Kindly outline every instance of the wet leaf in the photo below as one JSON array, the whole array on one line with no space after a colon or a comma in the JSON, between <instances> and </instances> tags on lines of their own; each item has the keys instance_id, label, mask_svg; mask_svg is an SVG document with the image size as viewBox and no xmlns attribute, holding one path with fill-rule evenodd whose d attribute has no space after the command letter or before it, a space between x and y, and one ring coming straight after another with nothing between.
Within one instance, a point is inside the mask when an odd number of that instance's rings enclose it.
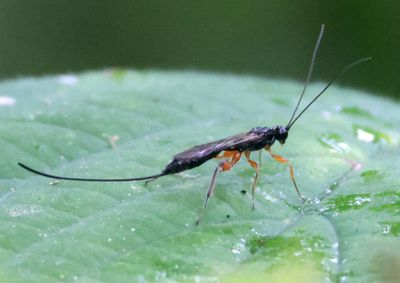
<instances>
[{"instance_id":1,"label":"wet leaf","mask_svg":"<svg viewBox=\"0 0 400 283\"><path fill-rule=\"evenodd\" d=\"M35 168L59 175L102 178L119 178L150 175L160 172L173 155L189 147L249 130L256 126L286 125L303 86L296 82L227 75L186 72L170 72L109 70L101 72L4 81L0 85L0 141L1 145L0 176L0 282L234 282L399 282L399 230L400 216L399 141L400 107L398 103L353 90L334 86L293 126L285 146L274 145L272 151L290 159L294 163L296 180L307 200L304 204L297 195L290 180L288 168L273 161L265 151L262 158L262 173L256 193L256 209L252 211L250 190L254 172L244 159L230 171L219 175L215 195L210 201L203 222L195 226L212 173L218 161L213 160L198 168L173 176L164 177L149 183L94 183L51 180L31 174L18 166L16 162L23 162ZM312 84L305 99L310 99L324 84ZM253 154L253 159L258 161L258 154Z\"/></svg>"}]
</instances>

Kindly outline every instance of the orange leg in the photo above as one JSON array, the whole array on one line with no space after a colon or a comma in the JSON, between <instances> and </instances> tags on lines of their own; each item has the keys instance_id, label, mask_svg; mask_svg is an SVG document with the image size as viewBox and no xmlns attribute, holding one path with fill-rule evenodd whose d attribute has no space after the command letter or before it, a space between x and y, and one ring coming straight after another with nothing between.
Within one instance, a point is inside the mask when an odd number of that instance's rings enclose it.
<instances>
[{"instance_id":1,"label":"orange leg","mask_svg":"<svg viewBox=\"0 0 400 283\"><path fill-rule=\"evenodd\" d=\"M252 209L254 209L255 208L254 199L255 190L257 183L259 179L259 165L254 161L250 159L250 151L245 151L245 156L249 164L256 170L256 174L252 185Z\"/></svg>"},{"instance_id":2,"label":"orange leg","mask_svg":"<svg viewBox=\"0 0 400 283\"><path fill-rule=\"evenodd\" d=\"M221 161L214 171L212 177L210 185L206 195L206 198L200 215L199 216L198 220L196 221L196 225L198 225L201 221L204 215L205 210L208 204L209 198L213 195L215 188L215 183L217 174L222 171L228 171L240 160L241 156L242 153L237 151L231 151L233 152L228 152L231 157L231 161L225 160L226 161Z\"/></svg>"},{"instance_id":3,"label":"orange leg","mask_svg":"<svg viewBox=\"0 0 400 283\"><path fill-rule=\"evenodd\" d=\"M237 153L237 151L224 151L221 155L218 155L214 158L220 159L233 157L232 156Z\"/></svg>"},{"instance_id":4,"label":"orange leg","mask_svg":"<svg viewBox=\"0 0 400 283\"><path fill-rule=\"evenodd\" d=\"M268 148L267 148L266 146L266 149L274 159L280 163L285 164L286 162L289 166L290 170L290 176L293 183L296 191L300 198L304 201L305 201L305 198L301 195L296 183L294 176L294 173L293 166L290 160L287 159L279 155L273 154L268 146Z\"/></svg>"}]
</instances>

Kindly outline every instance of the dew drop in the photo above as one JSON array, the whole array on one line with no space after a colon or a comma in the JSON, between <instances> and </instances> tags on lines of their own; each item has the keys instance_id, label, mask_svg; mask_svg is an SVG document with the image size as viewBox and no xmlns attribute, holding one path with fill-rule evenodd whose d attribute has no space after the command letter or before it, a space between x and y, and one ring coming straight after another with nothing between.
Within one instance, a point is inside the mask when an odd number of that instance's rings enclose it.
<instances>
[{"instance_id":1,"label":"dew drop","mask_svg":"<svg viewBox=\"0 0 400 283\"><path fill-rule=\"evenodd\" d=\"M391 229L391 226L390 225L386 225L382 227L382 234L389 234Z\"/></svg>"},{"instance_id":2,"label":"dew drop","mask_svg":"<svg viewBox=\"0 0 400 283\"><path fill-rule=\"evenodd\" d=\"M16 104L16 100L12 97L6 96L0 96L0 106L11 106Z\"/></svg>"},{"instance_id":3,"label":"dew drop","mask_svg":"<svg viewBox=\"0 0 400 283\"><path fill-rule=\"evenodd\" d=\"M338 259L336 258L332 258L329 260L331 263L336 263L334 264L338 263Z\"/></svg>"},{"instance_id":4,"label":"dew drop","mask_svg":"<svg viewBox=\"0 0 400 283\"><path fill-rule=\"evenodd\" d=\"M232 251L232 253L236 254L240 254L241 253L240 250L233 248Z\"/></svg>"},{"instance_id":5,"label":"dew drop","mask_svg":"<svg viewBox=\"0 0 400 283\"><path fill-rule=\"evenodd\" d=\"M78 78L76 76L70 75L60 75L58 79L59 82L64 85L72 86L77 85L78 81Z\"/></svg>"},{"instance_id":6,"label":"dew drop","mask_svg":"<svg viewBox=\"0 0 400 283\"><path fill-rule=\"evenodd\" d=\"M357 138L362 141L368 142L372 142L376 143L381 141L386 143L393 144L394 143L393 138L389 135L379 131L370 127L365 127L357 125L353 125L353 130Z\"/></svg>"},{"instance_id":7,"label":"dew drop","mask_svg":"<svg viewBox=\"0 0 400 283\"><path fill-rule=\"evenodd\" d=\"M350 148L348 144L344 142L342 137L339 134L331 132L327 132L327 133L322 134L318 139L321 144L326 147L330 149L331 151L339 153L346 153L350 152Z\"/></svg>"},{"instance_id":8,"label":"dew drop","mask_svg":"<svg viewBox=\"0 0 400 283\"><path fill-rule=\"evenodd\" d=\"M357 129L356 131L357 137L358 139L363 141L370 142L374 141L375 137L373 134L367 132L362 129Z\"/></svg>"}]
</instances>

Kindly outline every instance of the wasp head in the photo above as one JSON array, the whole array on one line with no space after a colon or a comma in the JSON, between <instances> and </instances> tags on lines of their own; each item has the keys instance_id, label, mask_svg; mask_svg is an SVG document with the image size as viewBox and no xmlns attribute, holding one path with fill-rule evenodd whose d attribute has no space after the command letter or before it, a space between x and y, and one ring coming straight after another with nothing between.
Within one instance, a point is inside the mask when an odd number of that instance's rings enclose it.
<instances>
[{"instance_id":1,"label":"wasp head","mask_svg":"<svg viewBox=\"0 0 400 283\"><path fill-rule=\"evenodd\" d=\"M285 127L281 126L276 126L272 128L274 131L276 141L277 140L281 143L279 144L284 144L288 136L288 131Z\"/></svg>"}]
</instances>

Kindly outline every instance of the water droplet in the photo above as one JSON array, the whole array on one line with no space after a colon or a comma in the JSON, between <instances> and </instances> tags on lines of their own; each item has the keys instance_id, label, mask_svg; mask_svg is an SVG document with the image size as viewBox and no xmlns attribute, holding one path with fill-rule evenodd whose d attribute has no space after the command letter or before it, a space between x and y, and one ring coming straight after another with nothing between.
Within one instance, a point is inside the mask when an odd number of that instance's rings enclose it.
<instances>
[{"instance_id":1,"label":"water droplet","mask_svg":"<svg viewBox=\"0 0 400 283\"><path fill-rule=\"evenodd\" d=\"M389 234L391 229L391 226L389 225L384 225L382 228L382 233L385 234Z\"/></svg>"},{"instance_id":2,"label":"water droplet","mask_svg":"<svg viewBox=\"0 0 400 283\"><path fill-rule=\"evenodd\" d=\"M132 227L130 230L133 232L137 231L136 230L136 229Z\"/></svg>"},{"instance_id":3,"label":"water droplet","mask_svg":"<svg viewBox=\"0 0 400 283\"><path fill-rule=\"evenodd\" d=\"M278 201L278 199L273 197L272 195L267 192L263 191L262 190L262 194L264 198L268 201L269 201L273 203L277 203Z\"/></svg>"},{"instance_id":4,"label":"water droplet","mask_svg":"<svg viewBox=\"0 0 400 283\"><path fill-rule=\"evenodd\" d=\"M370 142L374 141L375 137L372 133L367 132L362 129L357 129L356 131L357 137L358 139L363 141Z\"/></svg>"},{"instance_id":5,"label":"water droplet","mask_svg":"<svg viewBox=\"0 0 400 283\"><path fill-rule=\"evenodd\" d=\"M33 206L24 206L20 205L22 206L16 206L9 209L8 214L11 217L20 217L22 216L35 214L41 211L37 208Z\"/></svg>"},{"instance_id":6,"label":"water droplet","mask_svg":"<svg viewBox=\"0 0 400 283\"><path fill-rule=\"evenodd\" d=\"M233 252L231 253L238 255L240 254L245 250L246 246L246 240L242 238L241 238L239 242L235 244L231 251Z\"/></svg>"},{"instance_id":7,"label":"water droplet","mask_svg":"<svg viewBox=\"0 0 400 283\"><path fill-rule=\"evenodd\" d=\"M11 106L16 104L16 100L14 98L7 96L0 96L0 106Z\"/></svg>"},{"instance_id":8,"label":"water droplet","mask_svg":"<svg viewBox=\"0 0 400 283\"><path fill-rule=\"evenodd\" d=\"M321 214L323 214L330 209L326 208L328 207L323 207L318 210Z\"/></svg>"},{"instance_id":9,"label":"water droplet","mask_svg":"<svg viewBox=\"0 0 400 283\"><path fill-rule=\"evenodd\" d=\"M336 263L334 264L338 263L338 259L336 258L332 258L328 260L332 263Z\"/></svg>"},{"instance_id":10,"label":"water droplet","mask_svg":"<svg viewBox=\"0 0 400 283\"><path fill-rule=\"evenodd\" d=\"M240 254L241 253L240 250L233 248L232 251L232 253L236 254Z\"/></svg>"},{"instance_id":11,"label":"water droplet","mask_svg":"<svg viewBox=\"0 0 400 283\"><path fill-rule=\"evenodd\" d=\"M72 75L60 75L58 79L58 81L62 84L66 85L71 86L77 85L78 81L78 78L76 76Z\"/></svg>"},{"instance_id":12,"label":"water droplet","mask_svg":"<svg viewBox=\"0 0 400 283\"><path fill-rule=\"evenodd\" d=\"M354 205L358 206L362 205L364 203L368 203L372 200L368 197L365 198L361 197L356 197L354 200L353 204L350 205Z\"/></svg>"},{"instance_id":13,"label":"water droplet","mask_svg":"<svg viewBox=\"0 0 400 283\"><path fill-rule=\"evenodd\" d=\"M390 144L394 143L393 142L392 137L386 134L374 129L369 127L365 127L357 125L353 125L353 130L358 139L367 142L372 142L376 143L380 141L386 142Z\"/></svg>"},{"instance_id":14,"label":"water droplet","mask_svg":"<svg viewBox=\"0 0 400 283\"><path fill-rule=\"evenodd\" d=\"M319 141L322 145L331 149L331 151L339 153L347 153L350 151L350 147L343 140L343 139L339 134L331 132L329 132L322 134L318 139Z\"/></svg>"},{"instance_id":15,"label":"water droplet","mask_svg":"<svg viewBox=\"0 0 400 283\"><path fill-rule=\"evenodd\" d=\"M310 199L310 203L313 204L318 204L322 201L317 197L313 197L315 198ZM327 191L329 190L328 188Z\"/></svg>"}]
</instances>

